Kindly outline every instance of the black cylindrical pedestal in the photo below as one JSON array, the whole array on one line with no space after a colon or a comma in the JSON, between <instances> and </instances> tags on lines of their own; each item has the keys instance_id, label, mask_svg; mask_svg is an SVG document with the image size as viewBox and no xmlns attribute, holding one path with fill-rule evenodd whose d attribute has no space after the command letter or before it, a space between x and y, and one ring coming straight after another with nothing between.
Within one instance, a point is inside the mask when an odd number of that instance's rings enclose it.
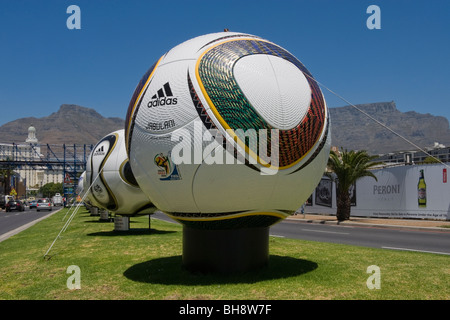
<instances>
[{"instance_id":1,"label":"black cylindrical pedestal","mask_svg":"<svg viewBox=\"0 0 450 320\"><path fill-rule=\"evenodd\" d=\"M190 271L207 273L211 272L222 273L231 273L252 271L267 265L269 257L269 227L261 228L254 228L223 230L210 230L196 229L185 226L183 228L183 251L182 262L184 267Z\"/></svg>"}]
</instances>

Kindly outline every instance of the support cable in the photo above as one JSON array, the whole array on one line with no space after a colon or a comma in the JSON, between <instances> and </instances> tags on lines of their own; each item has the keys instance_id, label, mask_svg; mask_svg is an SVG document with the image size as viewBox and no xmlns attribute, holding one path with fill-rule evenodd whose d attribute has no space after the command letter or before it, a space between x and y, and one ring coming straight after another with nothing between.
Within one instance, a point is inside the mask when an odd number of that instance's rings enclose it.
<instances>
[{"instance_id":1,"label":"support cable","mask_svg":"<svg viewBox=\"0 0 450 320\"><path fill-rule=\"evenodd\" d=\"M95 178L93 183L91 184L83 196L82 200L77 206L70 216L50 246L47 251L44 255L44 260L47 256L48 261L51 257L52 256L48 256L49 253L52 248L56 242L60 237L62 233L64 233L70 224L77 213L82 202L84 202L84 201L90 190L95 181L97 180L103 169L103 167L99 172Z\"/></svg>"},{"instance_id":2,"label":"support cable","mask_svg":"<svg viewBox=\"0 0 450 320\"><path fill-rule=\"evenodd\" d=\"M350 102L346 99L318 81L311 76L307 74L305 74L307 77L314 81L320 86L324 88L331 93L345 102L349 105L363 114L375 122L395 135L399 137L419 150L425 153L426 155L431 157L440 163L449 168L450 168L450 166L445 163L428 152L427 151L411 141L394 130L378 120L352 103Z\"/></svg>"}]
</instances>

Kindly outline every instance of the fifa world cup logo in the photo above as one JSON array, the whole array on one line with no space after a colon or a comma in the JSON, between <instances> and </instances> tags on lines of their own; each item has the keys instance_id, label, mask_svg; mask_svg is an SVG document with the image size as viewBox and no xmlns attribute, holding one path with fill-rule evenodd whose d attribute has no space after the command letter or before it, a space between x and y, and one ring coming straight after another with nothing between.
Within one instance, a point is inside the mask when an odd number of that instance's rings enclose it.
<instances>
[{"instance_id":1,"label":"fifa world cup logo","mask_svg":"<svg viewBox=\"0 0 450 320\"><path fill-rule=\"evenodd\" d=\"M157 166L163 170L165 175L169 175L170 171L170 164L168 156L164 155L162 153L155 156L154 161Z\"/></svg>"}]
</instances>

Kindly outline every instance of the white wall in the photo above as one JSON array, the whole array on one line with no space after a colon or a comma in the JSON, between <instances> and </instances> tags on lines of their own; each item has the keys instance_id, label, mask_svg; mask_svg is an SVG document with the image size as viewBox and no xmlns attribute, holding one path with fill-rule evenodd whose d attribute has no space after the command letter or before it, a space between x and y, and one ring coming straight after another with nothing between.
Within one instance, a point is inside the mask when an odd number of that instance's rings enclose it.
<instances>
[{"instance_id":1,"label":"white wall","mask_svg":"<svg viewBox=\"0 0 450 320\"><path fill-rule=\"evenodd\" d=\"M351 209L351 216L384 217L407 218L422 218L429 219L450 220L450 181L444 178L449 172L448 168L441 164L425 165L401 166L377 170L373 172L379 181L369 177L362 178L357 181L355 191L354 204ZM312 196L312 206L306 206L305 212L310 213L336 214L336 193L335 184L324 177ZM426 190L427 204L425 208L419 207L418 202L418 185L420 174L420 170L424 170L424 176L426 184Z\"/></svg>"}]
</instances>

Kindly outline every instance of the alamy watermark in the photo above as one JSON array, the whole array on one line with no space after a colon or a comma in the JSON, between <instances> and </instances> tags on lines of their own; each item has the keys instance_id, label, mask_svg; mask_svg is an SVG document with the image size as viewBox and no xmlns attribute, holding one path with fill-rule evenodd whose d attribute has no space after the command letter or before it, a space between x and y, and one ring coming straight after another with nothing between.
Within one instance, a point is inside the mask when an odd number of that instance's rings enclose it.
<instances>
[{"instance_id":1,"label":"alamy watermark","mask_svg":"<svg viewBox=\"0 0 450 320\"><path fill-rule=\"evenodd\" d=\"M371 290L376 289L381 289L381 272L380 267L375 265L370 265L372 266L367 267L366 273L371 274L368 278L366 282L366 284L367 288Z\"/></svg>"},{"instance_id":2,"label":"alamy watermark","mask_svg":"<svg viewBox=\"0 0 450 320\"><path fill-rule=\"evenodd\" d=\"M366 8L366 13L371 15L366 19L366 24L367 28L371 30L376 29L381 29L381 8L377 5L371 5ZM67 7L66 13L71 15L67 18L66 25L69 30L77 29L81 29L81 10L79 6L75 5L71 5Z\"/></svg>"},{"instance_id":3,"label":"alamy watermark","mask_svg":"<svg viewBox=\"0 0 450 320\"><path fill-rule=\"evenodd\" d=\"M70 290L76 290L81 289L81 270L79 266L75 265L71 265L67 268L66 272L67 274L71 274L68 278L66 282L67 288Z\"/></svg>"},{"instance_id":4,"label":"alamy watermark","mask_svg":"<svg viewBox=\"0 0 450 320\"><path fill-rule=\"evenodd\" d=\"M183 128L176 131L171 134L171 141L176 143L171 152L171 158L174 164L178 165L183 164L240 164L249 163L255 165L259 163L262 164L261 174L266 175L272 175L277 173L279 165L279 129L246 129L248 130L238 129L234 130L228 129L226 131L228 137L226 140L223 134L217 129L203 130L203 123L200 121L194 121L194 129L192 135L190 130Z\"/></svg>"},{"instance_id":5,"label":"alamy watermark","mask_svg":"<svg viewBox=\"0 0 450 320\"><path fill-rule=\"evenodd\" d=\"M379 6L375 5L371 5L367 8L366 13L368 14L372 14L367 18L366 23L366 25L369 30L377 29L381 29L381 10Z\"/></svg>"},{"instance_id":6,"label":"alamy watermark","mask_svg":"<svg viewBox=\"0 0 450 320\"><path fill-rule=\"evenodd\" d=\"M69 30L77 29L81 29L81 10L79 6L75 5L71 5L67 7L66 13L71 15L67 18L66 23L66 25Z\"/></svg>"}]
</instances>

